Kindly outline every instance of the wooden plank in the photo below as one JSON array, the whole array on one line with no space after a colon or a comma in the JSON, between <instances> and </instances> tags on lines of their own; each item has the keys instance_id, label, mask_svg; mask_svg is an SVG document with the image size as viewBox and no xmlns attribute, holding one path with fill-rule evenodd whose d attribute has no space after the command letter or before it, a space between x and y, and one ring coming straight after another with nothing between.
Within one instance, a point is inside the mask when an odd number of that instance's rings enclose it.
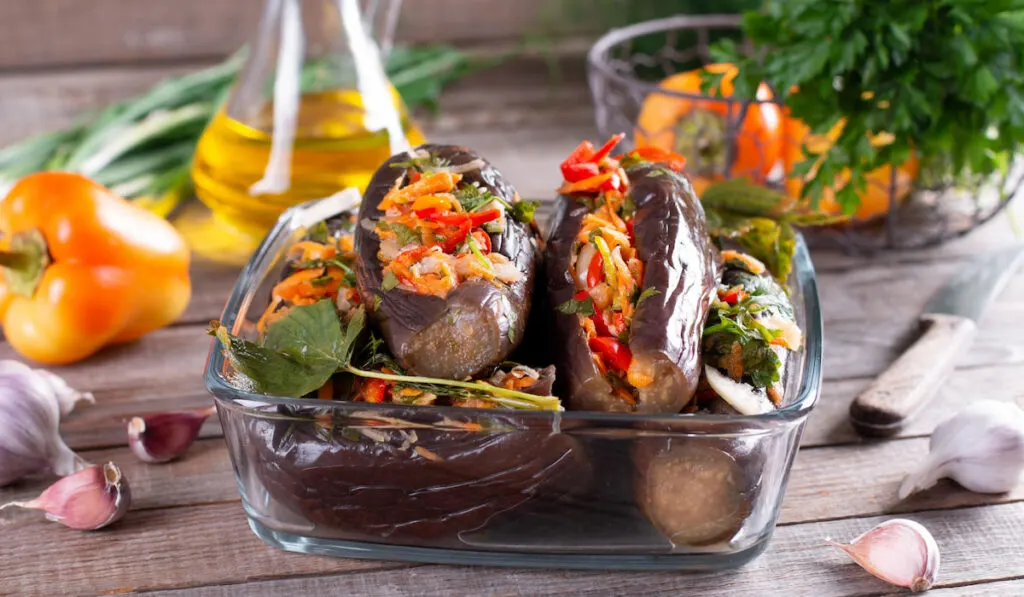
<instances>
[{"instance_id":1,"label":"wooden plank","mask_svg":"<svg viewBox=\"0 0 1024 597\"><path fill-rule=\"evenodd\" d=\"M79 455L90 463L101 464L113 461L129 481L132 494L132 511L239 501L239 494L225 442L219 438L198 440L182 458L165 464L151 464L142 462L125 446L108 449L79 451ZM14 485L0 489L0 503L30 499L40 493L53 479L33 479L22 481ZM27 513L14 515L4 512L0 518L32 519L32 515Z\"/></svg>"},{"instance_id":2,"label":"wooden plank","mask_svg":"<svg viewBox=\"0 0 1024 597\"><path fill-rule=\"evenodd\" d=\"M899 437L910 437L930 434L936 425L949 417L963 407L968 401L981 398L1012 401L1024 408L1024 387L1020 383L1020 367L1000 365L989 367L963 368L955 370L950 376L945 387L938 393L932 403L911 419L907 426L899 433ZM801 443L803 447L866 442L854 430L849 422L849 406L856 395L867 387L872 378L827 381L824 385L822 396L809 418Z\"/></svg>"},{"instance_id":3,"label":"wooden plank","mask_svg":"<svg viewBox=\"0 0 1024 597\"><path fill-rule=\"evenodd\" d=\"M82 533L43 520L40 513L26 512L8 521L3 530L5 538L15 537L4 550L3 581L0 585L0 595L48 597L54 595L123 593L135 590L187 587L315 574L351 572L356 570L391 569L402 565L396 563L332 558L284 553L264 545L248 528L240 504L236 502L196 507L174 508L132 512L121 522L100 532Z\"/></svg>"},{"instance_id":4,"label":"wooden plank","mask_svg":"<svg viewBox=\"0 0 1024 597\"><path fill-rule=\"evenodd\" d=\"M823 597L875 596L906 593L867 574L844 555L823 543L826 538L848 540L882 521L881 517L806 524L779 528L766 553L743 569L711 574L681 574L674 572L632 574L615 571L590 572L442 566L425 566L294 579L283 579L161 593L162 597L185 595L204 597L330 594L342 586L347 594L388 596L460 594L485 596L582 595L676 595L683 594L730 597L777 594ZM1020 589L1024 584L1017 580L1024 576L1024 558L1014 556L1020 553L1019 536L1024 530L1024 503L989 507L927 513L911 516L932 530L943 554L935 595L1008 595L1010 587ZM1009 580L995 584L994 593L975 583Z\"/></svg>"},{"instance_id":5,"label":"wooden plank","mask_svg":"<svg viewBox=\"0 0 1024 597\"><path fill-rule=\"evenodd\" d=\"M119 0L7 0L0 4L0 37L6 40L4 53L0 53L0 70L106 63L135 63L225 56L245 43L255 34L263 3L252 0L180 0L170 3L159 0L137 0L129 3ZM579 19L556 19L559 4L546 0L522 0L512 3L499 0L408 0L402 4L396 38L399 43L452 42L459 43L513 39L546 30L556 33L568 33L586 30Z\"/></svg>"}]
</instances>

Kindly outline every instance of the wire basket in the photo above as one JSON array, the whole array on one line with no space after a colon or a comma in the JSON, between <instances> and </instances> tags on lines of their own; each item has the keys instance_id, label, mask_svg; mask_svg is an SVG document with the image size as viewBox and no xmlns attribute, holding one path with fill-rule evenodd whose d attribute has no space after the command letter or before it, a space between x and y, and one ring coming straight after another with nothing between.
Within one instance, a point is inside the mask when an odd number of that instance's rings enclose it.
<instances>
[{"instance_id":1,"label":"wire basket","mask_svg":"<svg viewBox=\"0 0 1024 597\"><path fill-rule=\"evenodd\" d=\"M792 128L783 125L780 108L767 88L754 101L740 101L724 97L710 98L696 90L679 91L658 85L665 78L713 63L708 46L725 37L744 44L738 15L710 15L706 16L679 16L649 21L610 31L595 43L588 55L588 76L594 100L597 129L604 136L627 131L626 148L653 144L687 155L687 172L699 193L711 181L742 176L797 196L800 188L785 178L787 158L803 145L803 140L792 139ZM838 246L853 252L870 252L886 249L917 249L936 245L966 234L1002 211L1024 183L1024 165L1016 158L1001 174L968 182L947 180L924 182L915 162L896 168L886 167L869 174L866 189L860 193L864 207L852 220L840 225L804 230L810 244ZM827 198L822 201L823 209L839 211L837 206Z\"/></svg>"}]
</instances>

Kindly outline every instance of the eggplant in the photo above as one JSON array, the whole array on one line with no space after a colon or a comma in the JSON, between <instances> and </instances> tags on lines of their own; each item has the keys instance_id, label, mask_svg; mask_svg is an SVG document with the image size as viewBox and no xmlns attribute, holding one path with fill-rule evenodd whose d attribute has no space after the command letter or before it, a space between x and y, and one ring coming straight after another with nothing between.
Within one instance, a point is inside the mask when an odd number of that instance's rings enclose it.
<instances>
[{"instance_id":1,"label":"eggplant","mask_svg":"<svg viewBox=\"0 0 1024 597\"><path fill-rule=\"evenodd\" d=\"M275 418L250 418L245 422L250 465L274 502L315 525L317 536L364 541L440 547L459 547L461 534L484 527L494 517L532 500L553 502L586 486L589 467L575 440L564 433L553 433L550 426L528 427L514 417L499 415L467 415L465 430L453 426L453 419L410 411L407 418L392 410L387 421L376 428L370 419L347 417L327 426L314 422L309 414L279 406ZM411 422L408 429L396 428L404 418Z\"/></svg>"},{"instance_id":2,"label":"eggplant","mask_svg":"<svg viewBox=\"0 0 1024 597\"><path fill-rule=\"evenodd\" d=\"M644 265L643 287L657 292L638 304L631 324L628 345L634 359L649 363L656 379L650 386L638 389L636 404L632 405L615 395L613 387L595 366L578 314L556 313L555 332L560 350L558 366L563 398L575 409L582 410L659 413L677 413L690 401L696 390L701 371L700 339L716 283L718 261L706 228L704 211L689 181L683 176L657 165L642 163L626 169L630 185L629 193L636 209L633 225L637 255ZM571 300L577 291L569 268L583 219L592 209L587 199L563 195L559 197L546 248L547 283L550 303L557 306Z\"/></svg>"},{"instance_id":3,"label":"eggplant","mask_svg":"<svg viewBox=\"0 0 1024 597\"><path fill-rule=\"evenodd\" d=\"M802 334L796 322L792 304L785 290L774 280L761 263L749 256L734 250L723 250L722 254L725 260L720 290L722 294L738 291L745 293L750 315L739 313L730 314L722 312L723 303L714 303L709 315L707 332L702 342L705 365L704 376L708 386L717 396L710 407L712 411L734 414L753 415L769 412L781 405L785 392L786 364L792 352L799 349L802 343ZM748 321L739 326L719 326L724 318L736 319L748 317L766 328L779 331L784 345L769 343ZM735 379L730 376L730 371L738 371Z\"/></svg>"},{"instance_id":4,"label":"eggplant","mask_svg":"<svg viewBox=\"0 0 1024 597\"><path fill-rule=\"evenodd\" d=\"M388 347L401 365L411 373L430 377L460 379L477 375L502 362L516 347L524 336L540 252L532 227L505 213L503 229L490 235L491 251L505 256L523 274L519 281L509 284L498 284L481 279L464 281L443 297L418 294L399 287L383 290L383 269L377 255L381 244L372 227L383 215L378 206L387 193L406 175L407 168L401 164L410 160L410 153L394 155L380 167L370 182L361 205L354 247L360 258L356 270L358 287L374 324L379 328ZM490 163L468 148L451 145L424 144L414 149L413 153L444 161L451 168L476 164L480 166L462 173L464 183L475 183L507 204L519 200L515 190Z\"/></svg>"}]
</instances>

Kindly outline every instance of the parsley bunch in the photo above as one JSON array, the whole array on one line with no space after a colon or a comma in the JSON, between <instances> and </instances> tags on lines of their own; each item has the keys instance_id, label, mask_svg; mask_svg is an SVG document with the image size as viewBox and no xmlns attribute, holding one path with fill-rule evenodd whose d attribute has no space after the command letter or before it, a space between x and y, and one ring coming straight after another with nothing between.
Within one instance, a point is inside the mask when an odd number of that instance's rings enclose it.
<instances>
[{"instance_id":1,"label":"parsley bunch","mask_svg":"<svg viewBox=\"0 0 1024 597\"><path fill-rule=\"evenodd\" d=\"M768 83L792 113L818 134L824 134L841 120L846 123L836 143L818 156L810 152L793 174L804 176L819 167L803 190L804 196L816 202L842 171L848 170L852 181L836 193L845 211L852 212L859 203L858 192L863 192L866 174L886 164L901 165L916 151L929 181L975 184L1005 170L1024 137L1024 29L1024 0L916 0L907 2L791 0L767 0L762 11L745 13L742 26L755 51L748 56L732 41L719 42L712 50L715 61L736 63L740 70L734 85L737 97L752 98L760 81ZM872 146L870 135L891 134L891 143Z\"/></svg>"}]
</instances>

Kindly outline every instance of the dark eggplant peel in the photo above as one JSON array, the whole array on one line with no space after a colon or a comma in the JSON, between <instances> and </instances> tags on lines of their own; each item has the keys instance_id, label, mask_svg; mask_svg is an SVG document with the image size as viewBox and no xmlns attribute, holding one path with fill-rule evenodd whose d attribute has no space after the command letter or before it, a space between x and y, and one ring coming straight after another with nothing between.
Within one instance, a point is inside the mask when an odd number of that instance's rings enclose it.
<instances>
[{"instance_id":1,"label":"dark eggplant peel","mask_svg":"<svg viewBox=\"0 0 1024 597\"><path fill-rule=\"evenodd\" d=\"M768 412L780 406L784 395L783 380L786 362L790 354L801 349L803 341L802 333L795 320L792 305L784 289L767 273L764 265L752 256L733 250L720 252L725 263L723 275L704 330L703 353L705 364L703 387L698 402L704 405L711 397L711 411L753 415ZM715 405L716 397L725 403Z\"/></svg>"},{"instance_id":2,"label":"dark eggplant peel","mask_svg":"<svg viewBox=\"0 0 1024 597\"><path fill-rule=\"evenodd\" d=\"M716 285L717 255L709 238L701 205L687 179L677 172L685 162L678 156L650 148L635 151L620 159L608 157L621 135L596 150L588 141L580 145L561 166L564 179L546 250L548 294L557 311L556 331L560 349L559 376L563 381L563 394L573 409L624 412L676 413L693 398L701 373L700 337Z\"/></svg>"},{"instance_id":3,"label":"dark eggplant peel","mask_svg":"<svg viewBox=\"0 0 1024 597\"><path fill-rule=\"evenodd\" d=\"M523 338L539 254L532 224L535 203L523 201L493 166L465 147L427 144L384 162L369 184L361 206L355 244L358 255L357 275L360 292L370 315L399 364L412 374L460 380L477 375L502 362Z\"/></svg>"}]
</instances>

